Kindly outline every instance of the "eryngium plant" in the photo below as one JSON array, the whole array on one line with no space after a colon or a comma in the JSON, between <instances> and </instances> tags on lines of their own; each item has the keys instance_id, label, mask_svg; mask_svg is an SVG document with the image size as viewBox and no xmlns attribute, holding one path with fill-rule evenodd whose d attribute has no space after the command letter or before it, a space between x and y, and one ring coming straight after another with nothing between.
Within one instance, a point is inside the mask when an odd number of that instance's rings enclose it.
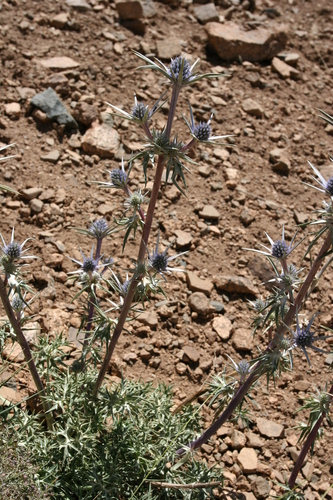
<instances>
[{"instance_id":1,"label":"eryngium plant","mask_svg":"<svg viewBox=\"0 0 333 500\"><path fill-rule=\"evenodd\" d=\"M315 313L306 324L300 324L299 315L303 308L305 300L332 261L330 255L333 250L333 219L331 183L333 177L326 180L314 166L310 165L317 176L316 180L320 187L314 187L330 198L328 202L324 200L324 209L318 213L318 217L308 224L319 227L308 245L305 255L309 253L317 242L324 236L324 241L305 278L301 278L303 268L298 267L291 260L293 251L301 242L295 243L296 233L289 244L286 240L283 227L282 237L274 240L266 234L271 248L263 246L265 251L253 249L267 257L275 274L273 291L267 299L258 299L251 304L256 315L253 322L254 332L260 328L274 336L263 353L251 362L251 367L239 385L226 384L223 376L219 390L216 386L216 378L207 397L212 397L218 393L223 394L223 412L203 434L184 448L177 450L180 455L189 448L196 449L212 437L225 421L236 414L254 383L264 374L267 378L267 383L285 371L293 369L292 353L296 349L301 350L310 366L309 348L321 352L328 352L317 346L317 342L325 340L328 336L317 335L313 322L319 313ZM333 393L333 386L328 390L319 394L317 398L312 398L306 406L311 410L308 424L302 426L301 438L306 439L288 482L285 498L297 498L294 488L296 479L307 453L319 435L319 430L324 418L331 422L329 410ZM324 119L333 124L333 118L324 113Z\"/></svg>"},{"instance_id":2,"label":"eryngium plant","mask_svg":"<svg viewBox=\"0 0 333 500\"><path fill-rule=\"evenodd\" d=\"M127 173L123 162L120 168L110 171L110 181L97 183L104 188L113 188L122 190L125 195L123 216L117 220L115 229L125 228L124 247L130 234L135 235L137 230L142 231L140 246L131 275L126 280L126 290L113 279L108 280L112 289L120 293L120 300L112 302L113 311L118 308L118 318L113 323L106 341L106 354L93 391L95 396L101 386L115 348L131 309L133 301L146 300L151 293L163 292L160 278L165 281L165 274L177 269L169 266L169 262L178 256L167 256L168 249L160 252L158 240L154 252L148 251L150 233L164 169L166 178L171 178L176 187L183 193L187 190L184 172L188 169L184 163L193 163L187 153L199 142L211 144L228 136L212 136L211 118L206 122L194 123L192 108L190 106L191 123L186 122L193 138L184 143L171 134L177 103L181 89L206 77L210 78L220 76L215 74L201 75L197 73L198 60L191 66L185 57L180 56L173 59L168 67L158 60L152 60L142 54L135 52L138 57L146 63L145 68L155 70L164 76L166 81L171 87L171 95L169 111L166 126L161 130L151 129L151 118L167 101L165 91L150 110L149 106L135 99L134 107L128 112L110 104L112 113L128 120L141 128L147 140L145 148L131 158ZM133 161L141 160L145 181L147 181L147 168L149 163L156 168L150 198L140 191L132 192L129 187L129 177ZM100 312L97 297L90 291L87 331L95 313L103 325L108 324L108 316ZM97 251L94 257L95 263L100 255ZM148 202L148 208L145 214L145 206Z\"/></svg>"}]
</instances>

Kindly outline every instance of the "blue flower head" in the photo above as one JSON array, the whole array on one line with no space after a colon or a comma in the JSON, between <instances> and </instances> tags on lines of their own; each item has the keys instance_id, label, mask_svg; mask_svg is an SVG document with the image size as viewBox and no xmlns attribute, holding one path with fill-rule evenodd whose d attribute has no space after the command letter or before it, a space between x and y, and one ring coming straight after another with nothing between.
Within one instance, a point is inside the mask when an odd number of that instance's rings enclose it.
<instances>
[{"instance_id":1,"label":"blue flower head","mask_svg":"<svg viewBox=\"0 0 333 500\"><path fill-rule=\"evenodd\" d=\"M89 232L98 239L104 237L108 230L108 225L107 221L103 218L97 220L92 223L89 229Z\"/></svg>"},{"instance_id":2,"label":"blue flower head","mask_svg":"<svg viewBox=\"0 0 333 500\"><path fill-rule=\"evenodd\" d=\"M180 81L185 81L189 79L190 79L192 73L190 64L189 63L186 59L187 58L180 56L178 56L173 59L171 59L171 62L167 73L177 81L182 80ZM180 73L181 77L179 78Z\"/></svg>"},{"instance_id":3,"label":"blue flower head","mask_svg":"<svg viewBox=\"0 0 333 500\"><path fill-rule=\"evenodd\" d=\"M320 313L318 312L313 315L306 326L302 325L302 327L299 322L298 313L296 315L296 332L287 327L293 336L293 343L290 349L299 348L303 351L310 366L311 364L308 356L307 349L310 348L318 352L327 353L327 352L315 346L314 343L319 340L324 340L331 337L329 336L315 337L315 333L311 329L315 317Z\"/></svg>"},{"instance_id":4,"label":"blue flower head","mask_svg":"<svg viewBox=\"0 0 333 500\"><path fill-rule=\"evenodd\" d=\"M184 272L184 269L175 268L169 267L169 262L173 260L182 255L186 254L188 252L183 252L168 258L167 253L172 243L162 252L159 252L159 238L160 234L158 231L157 241L155 249L152 254L148 253L148 263L151 269L155 272L159 274L165 279L164 273L170 273L171 271L175 271Z\"/></svg>"}]
</instances>

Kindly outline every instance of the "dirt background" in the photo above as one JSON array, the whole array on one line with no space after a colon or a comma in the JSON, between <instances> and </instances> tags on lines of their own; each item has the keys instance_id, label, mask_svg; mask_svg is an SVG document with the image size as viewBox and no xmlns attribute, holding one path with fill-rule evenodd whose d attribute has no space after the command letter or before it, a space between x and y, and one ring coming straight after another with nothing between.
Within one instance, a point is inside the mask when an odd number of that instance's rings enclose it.
<instances>
[{"instance_id":1,"label":"dirt background","mask_svg":"<svg viewBox=\"0 0 333 500\"><path fill-rule=\"evenodd\" d=\"M16 158L0 164L0 182L21 191L27 188L40 188L41 212L21 196L1 194L1 232L7 244L14 225L17 240L33 238L26 246L42 260L33 261L27 272L28 283L41 294L33 304L34 318L44 335L62 331L73 342L68 365L81 354L76 335L80 322L80 304L70 303L76 289L66 282L66 273L76 268L67 256L80 259L79 246L87 256L92 241L74 232L71 227L85 227L102 214L109 222L121 213L122 194L113 190L100 190L91 181L108 181L107 169L119 168L121 156L128 157L144 140L142 133L133 125L116 118L113 127L119 132L120 150L106 158L83 151L81 139L88 127L80 114L81 102L89 103L87 124L94 118L101 121L107 108L106 101L131 111L135 94L147 104L159 97L165 86L162 79L155 73L134 71L140 63L130 49L156 55L162 46L171 51L175 40L181 44L183 53L192 60L201 59L200 72L229 72L229 77L201 82L181 94L174 130L185 140L188 136L180 111L188 116L187 99L191 100L196 120L208 120L213 111L213 135L235 134L227 147L198 146L194 156L196 163L186 176L188 195L184 198L171 186L163 187L150 240L149 250L154 247L160 223L162 247L173 241L170 254L190 250L173 264L195 274L172 273L165 284L166 300L159 296L147 304L147 313L138 318L121 337L112 364L111 375L139 378L145 381L172 383L175 389L175 405L196 392L210 375L230 366L227 354L237 361L250 358L267 345L267 335L251 336L251 313L248 300L268 293L262 283L272 276L262 256L243 250L268 243L265 231L274 239L280 238L284 224L288 242L294 233L296 222L310 221L314 209L320 208L323 196L302 183L312 183L309 160L329 176L329 155L332 151L332 129L318 118L318 108L332 114L333 57L332 42L333 11L328 2L296 0L257 1L254 11L248 10L249 4L223 2L215 6L219 14L245 27L270 26L271 21L288 26L288 40L285 51L299 54L297 79L284 79L272 71L271 63L225 63L209 50L204 26L195 18L192 1L185 1L176 7L158 3L154 17L144 19L131 30L119 20L115 4L107 1L90 0L90 10L80 10L68 7L65 1L0 1L0 141L4 144L15 142ZM203 451L205 460L225 466L226 486L239 493L237 498L269 498L279 490L274 481L283 481L291 472L298 431L291 428L307 416L294 413L313 388L332 384L332 372L325 362L327 355L310 351L312 366L308 366L302 353L294 353L295 371L285 375L267 390L264 380L254 392L259 407L253 407L251 432L228 423ZM325 423L325 433L300 477L308 500L319 498L332 482L333 460L332 454L333 432ZM68 109L80 119L78 131L70 131L55 123L43 123L30 104L31 97L52 85ZM332 326L331 304L333 300L331 285L333 275L330 269L305 304L308 318L320 307L322 314L316 324ZM114 235L105 242L103 254L114 257L121 278L125 279L137 246L132 240L121 254L121 235ZM281 438L269 438L260 433L256 424L257 416L283 424L286 433ZM237 457L244 444L255 449L259 461L255 471L244 473ZM54 71L42 67L39 60L67 56L80 64L74 69ZM289 173L282 175L273 171L269 153L276 148L283 149ZM204 289L209 300L199 315L190 306L191 293ZM235 294L219 283L224 275L249 279ZM20 373L10 387L22 397L32 386L28 375ZM141 167L136 164L131 175L131 187L144 189ZM261 109L257 117L242 110L247 98L253 98ZM21 361L19 349L7 348L6 355L15 368ZM207 219L201 213L205 205L212 205L218 213L215 219ZM293 253L293 262L300 264L307 240ZM68 13L66 24L60 28L53 18L61 13ZM164 126L168 106L153 121L159 127ZM212 414L205 410L203 424L211 422ZM151 182L154 173L151 168L147 174ZM299 239L310 232L300 230ZM319 346L329 350L330 346L324 342ZM138 28L145 34L134 34ZM309 258L302 265L309 267Z\"/></svg>"}]
</instances>

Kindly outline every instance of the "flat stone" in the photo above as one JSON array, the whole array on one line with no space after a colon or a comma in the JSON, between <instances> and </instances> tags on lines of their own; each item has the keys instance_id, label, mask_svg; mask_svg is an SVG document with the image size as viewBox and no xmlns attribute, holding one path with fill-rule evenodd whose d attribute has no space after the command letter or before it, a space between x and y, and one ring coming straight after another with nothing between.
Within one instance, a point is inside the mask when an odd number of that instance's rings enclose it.
<instances>
[{"instance_id":1,"label":"flat stone","mask_svg":"<svg viewBox=\"0 0 333 500\"><path fill-rule=\"evenodd\" d=\"M192 311L193 311L200 315L205 316L210 312L211 308L209 301L205 294L201 292L195 292L190 295L190 296L188 300L189 305Z\"/></svg>"},{"instance_id":2,"label":"flat stone","mask_svg":"<svg viewBox=\"0 0 333 500\"><path fill-rule=\"evenodd\" d=\"M232 433L230 437L231 441L231 447L234 449L238 450L243 449L246 443L246 438L243 433L235 429Z\"/></svg>"},{"instance_id":3,"label":"flat stone","mask_svg":"<svg viewBox=\"0 0 333 500\"><path fill-rule=\"evenodd\" d=\"M71 115L67 110L65 106L59 98L56 92L50 87L44 91L40 93L35 95L31 100L31 104L45 113L48 119L56 121L60 124L63 124L72 128L78 128L77 123Z\"/></svg>"},{"instance_id":4,"label":"flat stone","mask_svg":"<svg viewBox=\"0 0 333 500\"><path fill-rule=\"evenodd\" d=\"M272 170L284 174L288 174L291 166L290 161L286 154L284 149L281 149L277 148L275 149L270 151L270 153L269 160L272 165Z\"/></svg>"},{"instance_id":5,"label":"flat stone","mask_svg":"<svg viewBox=\"0 0 333 500\"><path fill-rule=\"evenodd\" d=\"M194 7L194 14L198 21L202 24L207 24L208 22L212 22L219 21L219 15L216 9L215 4L213 2L201 5Z\"/></svg>"},{"instance_id":6,"label":"flat stone","mask_svg":"<svg viewBox=\"0 0 333 500\"><path fill-rule=\"evenodd\" d=\"M242 223L243 223L245 227L248 227L255 219L256 214L255 211L250 209L244 208L245 209L241 212L240 219Z\"/></svg>"},{"instance_id":7,"label":"flat stone","mask_svg":"<svg viewBox=\"0 0 333 500\"><path fill-rule=\"evenodd\" d=\"M312 475L314 471L314 466L312 463L308 462L307 462L302 469L302 473L305 479L307 479L309 482L311 479Z\"/></svg>"},{"instance_id":8,"label":"flat stone","mask_svg":"<svg viewBox=\"0 0 333 500\"><path fill-rule=\"evenodd\" d=\"M177 238L176 240L176 244L177 248L182 248L186 247L190 245L193 239L192 235L189 233L185 231L181 230L175 230L174 233L175 234Z\"/></svg>"},{"instance_id":9,"label":"flat stone","mask_svg":"<svg viewBox=\"0 0 333 500\"><path fill-rule=\"evenodd\" d=\"M2 353L4 358L10 361L20 363L24 361L25 360L23 352L21 347L18 342L14 342L14 344L10 342L4 348Z\"/></svg>"},{"instance_id":10,"label":"flat stone","mask_svg":"<svg viewBox=\"0 0 333 500\"><path fill-rule=\"evenodd\" d=\"M257 499L268 499L270 495L271 488L271 484L268 480L261 476L257 476L254 483L254 489L255 495Z\"/></svg>"},{"instance_id":11,"label":"flat stone","mask_svg":"<svg viewBox=\"0 0 333 500\"><path fill-rule=\"evenodd\" d=\"M146 311L142 313L137 317L138 321L143 324L150 327L152 329L156 329L158 325L158 317L155 311Z\"/></svg>"},{"instance_id":12,"label":"flat stone","mask_svg":"<svg viewBox=\"0 0 333 500\"><path fill-rule=\"evenodd\" d=\"M257 455L254 449L250 448L244 447L240 452L237 457L237 461L239 464L244 473L249 474L255 472L256 472L258 465L258 460Z\"/></svg>"},{"instance_id":13,"label":"flat stone","mask_svg":"<svg viewBox=\"0 0 333 500\"><path fill-rule=\"evenodd\" d=\"M63 255L56 253L48 253L44 260L45 260L45 264L47 267L54 268L60 268L62 264L64 258Z\"/></svg>"},{"instance_id":14,"label":"flat stone","mask_svg":"<svg viewBox=\"0 0 333 500\"><path fill-rule=\"evenodd\" d=\"M32 98L36 93L35 89L28 87L16 87L16 91L17 91L20 97L20 99L25 100Z\"/></svg>"},{"instance_id":15,"label":"flat stone","mask_svg":"<svg viewBox=\"0 0 333 500\"><path fill-rule=\"evenodd\" d=\"M245 328L240 328L236 329L232 337L232 344L234 348L238 351L251 351L253 347L253 343L252 332L249 330Z\"/></svg>"},{"instance_id":16,"label":"flat stone","mask_svg":"<svg viewBox=\"0 0 333 500\"><path fill-rule=\"evenodd\" d=\"M88 130L82 138L81 143L83 150L87 153L92 155L96 154L102 158L113 158L115 154L118 150L120 142L120 138L118 132L113 128L109 125L105 123L101 125L97 124Z\"/></svg>"},{"instance_id":17,"label":"flat stone","mask_svg":"<svg viewBox=\"0 0 333 500\"><path fill-rule=\"evenodd\" d=\"M259 118L262 117L263 113L263 109L261 105L254 100L250 98L246 99L242 102L242 109L248 114Z\"/></svg>"},{"instance_id":18,"label":"flat stone","mask_svg":"<svg viewBox=\"0 0 333 500\"><path fill-rule=\"evenodd\" d=\"M199 216L202 218L212 220L218 220L220 216L219 212L217 210L214 206L211 205L207 205L203 207L203 209L199 212Z\"/></svg>"},{"instance_id":19,"label":"flat stone","mask_svg":"<svg viewBox=\"0 0 333 500\"><path fill-rule=\"evenodd\" d=\"M39 195L39 199L44 202L49 202L53 200L54 200L55 196L55 191L52 189L45 189L47 190L43 190L41 194Z\"/></svg>"},{"instance_id":20,"label":"flat stone","mask_svg":"<svg viewBox=\"0 0 333 500\"><path fill-rule=\"evenodd\" d=\"M329 365L329 366L333 364L333 353L330 353L325 359L324 363L327 365Z\"/></svg>"},{"instance_id":21,"label":"flat stone","mask_svg":"<svg viewBox=\"0 0 333 500\"><path fill-rule=\"evenodd\" d=\"M13 118L19 118L21 113L21 107L19 103L15 102L10 102L12 103L5 104L5 114L10 117Z\"/></svg>"},{"instance_id":22,"label":"flat stone","mask_svg":"<svg viewBox=\"0 0 333 500\"><path fill-rule=\"evenodd\" d=\"M138 354L140 358L144 361L148 361L151 357L152 356L151 352L148 351L144 348L140 350L139 354Z\"/></svg>"},{"instance_id":23,"label":"flat stone","mask_svg":"<svg viewBox=\"0 0 333 500\"><path fill-rule=\"evenodd\" d=\"M67 26L69 19L69 13L67 12L61 12L61 13L52 18L51 23L50 21L51 26L52 26L58 29L63 29Z\"/></svg>"},{"instance_id":24,"label":"flat stone","mask_svg":"<svg viewBox=\"0 0 333 500\"><path fill-rule=\"evenodd\" d=\"M23 329L25 337L29 345L36 345L38 341L38 337L40 336L41 332L41 327L38 321L33 321L26 324L25 324Z\"/></svg>"},{"instance_id":25,"label":"flat stone","mask_svg":"<svg viewBox=\"0 0 333 500\"><path fill-rule=\"evenodd\" d=\"M102 216L109 215L110 215L113 213L114 207L108 204L100 204L97 209L97 213Z\"/></svg>"},{"instance_id":26,"label":"flat stone","mask_svg":"<svg viewBox=\"0 0 333 500\"><path fill-rule=\"evenodd\" d=\"M246 436L247 438L247 443L249 447L254 448L263 448L265 445L265 443L256 433L249 431Z\"/></svg>"},{"instance_id":27,"label":"flat stone","mask_svg":"<svg viewBox=\"0 0 333 500\"><path fill-rule=\"evenodd\" d=\"M184 353L183 359L185 362L189 362L196 363L199 361L200 357L200 353L194 347L190 346L184 346L182 349Z\"/></svg>"},{"instance_id":28,"label":"flat stone","mask_svg":"<svg viewBox=\"0 0 333 500\"><path fill-rule=\"evenodd\" d=\"M41 200L37 199L32 199L29 203L29 205L32 211L36 213L40 213L42 211L44 203Z\"/></svg>"},{"instance_id":29,"label":"flat stone","mask_svg":"<svg viewBox=\"0 0 333 500\"><path fill-rule=\"evenodd\" d=\"M66 0L66 3L68 6L80 11L84 11L89 10L92 8L90 4L86 1L88 0Z\"/></svg>"},{"instance_id":30,"label":"flat stone","mask_svg":"<svg viewBox=\"0 0 333 500\"><path fill-rule=\"evenodd\" d=\"M131 364L136 362L138 358L137 354L136 354L132 352L128 353L127 352L124 356L123 354L123 359L126 363Z\"/></svg>"},{"instance_id":31,"label":"flat stone","mask_svg":"<svg viewBox=\"0 0 333 500\"><path fill-rule=\"evenodd\" d=\"M176 364L175 368L178 375L183 376L187 373L188 369L187 365L181 362Z\"/></svg>"},{"instance_id":32,"label":"flat stone","mask_svg":"<svg viewBox=\"0 0 333 500\"><path fill-rule=\"evenodd\" d=\"M35 199L33 198L38 198L38 197L44 189L37 187L32 187L27 189L22 189L21 194L24 199L29 201Z\"/></svg>"},{"instance_id":33,"label":"flat stone","mask_svg":"<svg viewBox=\"0 0 333 500\"><path fill-rule=\"evenodd\" d=\"M223 303L219 301L216 301L212 300L214 301L210 301L210 305L214 308L217 313L223 313L223 312L225 308Z\"/></svg>"},{"instance_id":34,"label":"flat stone","mask_svg":"<svg viewBox=\"0 0 333 500\"><path fill-rule=\"evenodd\" d=\"M163 40L157 41L156 40L157 53L157 57L162 60L168 60L170 63L170 59L179 55L182 51L182 47L180 44L180 40L174 37L170 37Z\"/></svg>"},{"instance_id":35,"label":"flat stone","mask_svg":"<svg viewBox=\"0 0 333 500\"><path fill-rule=\"evenodd\" d=\"M68 341L74 344L78 349L82 349L82 345L84 341L85 336L83 332L79 332L79 331L77 328L71 327L68 330Z\"/></svg>"},{"instance_id":36,"label":"flat stone","mask_svg":"<svg viewBox=\"0 0 333 500\"><path fill-rule=\"evenodd\" d=\"M81 123L87 127L88 127L94 122L98 119L99 114L98 110L95 106L90 104L86 102L79 102L75 108L73 112L73 115L75 119L76 119L78 123Z\"/></svg>"},{"instance_id":37,"label":"flat stone","mask_svg":"<svg viewBox=\"0 0 333 500\"><path fill-rule=\"evenodd\" d=\"M150 18L156 16L156 10L153 2L148 0L116 0L116 6L119 17L123 20L134 20L144 18Z\"/></svg>"},{"instance_id":38,"label":"flat stone","mask_svg":"<svg viewBox=\"0 0 333 500\"><path fill-rule=\"evenodd\" d=\"M214 279L214 283L217 289L230 293L242 294L257 295L257 290L252 283L250 279L244 277L233 275L221 275Z\"/></svg>"},{"instance_id":39,"label":"flat stone","mask_svg":"<svg viewBox=\"0 0 333 500\"><path fill-rule=\"evenodd\" d=\"M1 386L0 389L0 402L2 406L4 404L2 403L9 404L16 404L20 402L20 397L18 393L18 392L11 388L6 386Z\"/></svg>"},{"instance_id":40,"label":"flat stone","mask_svg":"<svg viewBox=\"0 0 333 500\"><path fill-rule=\"evenodd\" d=\"M291 53L287 53L284 58L285 63L286 63L291 66L296 66L300 58L300 55L297 53L289 52Z\"/></svg>"},{"instance_id":41,"label":"flat stone","mask_svg":"<svg viewBox=\"0 0 333 500\"><path fill-rule=\"evenodd\" d=\"M232 22L222 23L213 22L205 24L205 28L208 36L208 44L210 48L214 50L221 59L228 61L238 60L241 58L242 61L260 62L270 60L280 52L284 48L287 41L287 28L281 24L271 24L269 29L259 27L253 30L244 31L238 24Z\"/></svg>"},{"instance_id":42,"label":"flat stone","mask_svg":"<svg viewBox=\"0 0 333 500\"><path fill-rule=\"evenodd\" d=\"M285 79L289 78L293 78L297 79L299 77L300 73L299 71L285 62L280 59L276 57L274 57L271 64L272 71L278 74L281 78Z\"/></svg>"},{"instance_id":43,"label":"flat stone","mask_svg":"<svg viewBox=\"0 0 333 500\"><path fill-rule=\"evenodd\" d=\"M60 70L60 71L77 68L80 64L72 59L72 58L65 56L61 56L59 57L55 57L44 59L39 60L38 62L45 68L53 70Z\"/></svg>"},{"instance_id":44,"label":"flat stone","mask_svg":"<svg viewBox=\"0 0 333 500\"><path fill-rule=\"evenodd\" d=\"M213 330L217 333L221 340L228 340L230 337L233 331L233 327L231 322L227 317L223 316L218 316L213 320L212 324Z\"/></svg>"},{"instance_id":45,"label":"flat stone","mask_svg":"<svg viewBox=\"0 0 333 500\"><path fill-rule=\"evenodd\" d=\"M42 155L40 156L41 160L50 162L51 163L57 163L60 157L60 151L58 150L53 150L44 155Z\"/></svg>"},{"instance_id":46,"label":"flat stone","mask_svg":"<svg viewBox=\"0 0 333 500\"><path fill-rule=\"evenodd\" d=\"M257 424L260 434L266 437L271 438L280 438L284 436L284 429L283 425L277 423L260 417L258 417L257 420Z\"/></svg>"},{"instance_id":47,"label":"flat stone","mask_svg":"<svg viewBox=\"0 0 333 500\"><path fill-rule=\"evenodd\" d=\"M297 211L298 210L294 210L294 218L296 223L300 225L305 223L308 221L309 217L310 216L306 213Z\"/></svg>"},{"instance_id":48,"label":"flat stone","mask_svg":"<svg viewBox=\"0 0 333 500\"><path fill-rule=\"evenodd\" d=\"M210 296L211 293L214 287L214 284L209 280L199 278L195 273L189 271L186 275L188 288L193 292L203 292L206 296Z\"/></svg>"},{"instance_id":49,"label":"flat stone","mask_svg":"<svg viewBox=\"0 0 333 500\"><path fill-rule=\"evenodd\" d=\"M307 392L306 391L312 386L311 382L304 380L298 380L300 381L296 381L294 386L294 390L298 392L301 391Z\"/></svg>"}]
</instances>

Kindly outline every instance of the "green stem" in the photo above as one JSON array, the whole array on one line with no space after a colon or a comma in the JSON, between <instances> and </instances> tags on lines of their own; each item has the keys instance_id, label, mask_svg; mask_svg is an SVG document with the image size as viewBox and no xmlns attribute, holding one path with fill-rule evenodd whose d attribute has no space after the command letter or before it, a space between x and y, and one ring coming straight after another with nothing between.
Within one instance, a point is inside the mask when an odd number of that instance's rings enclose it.
<instances>
[{"instance_id":1,"label":"green stem","mask_svg":"<svg viewBox=\"0 0 333 500\"><path fill-rule=\"evenodd\" d=\"M12 326L16 336L16 338L21 347L29 369L42 402L48 429L52 431L53 423L53 419L50 411L51 407L45 398L46 394L46 390L42 382L33 359L29 345L22 331L21 324L16 317L10 303L7 293L6 287L1 277L0 278L0 297L4 307L7 316Z\"/></svg>"}]
</instances>

